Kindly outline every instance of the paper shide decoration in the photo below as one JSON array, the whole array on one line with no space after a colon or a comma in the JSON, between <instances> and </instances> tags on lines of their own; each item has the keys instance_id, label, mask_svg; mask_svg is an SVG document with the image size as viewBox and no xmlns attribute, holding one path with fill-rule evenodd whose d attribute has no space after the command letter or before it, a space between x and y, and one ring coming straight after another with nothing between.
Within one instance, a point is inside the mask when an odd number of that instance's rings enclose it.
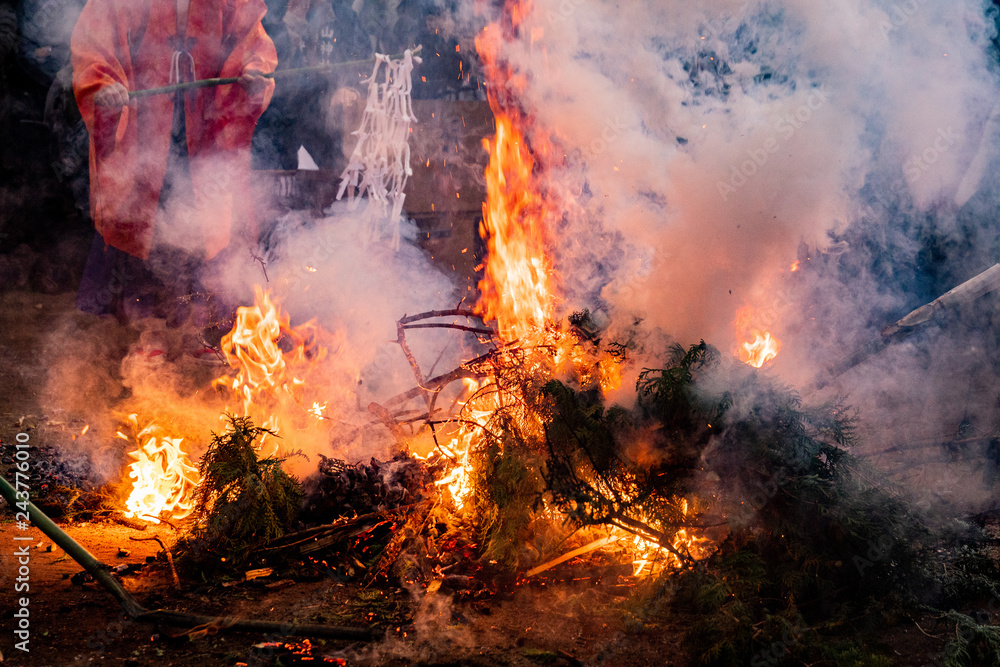
<instances>
[{"instance_id":1,"label":"paper shide decoration","mask_svg":"<svg viewBox=\"0 0 1000 667\"><path fill-rule=\"evenodd\" d=\"M410 164L409 136L411 123L416 122L412 109L411 90L412 86L411 75L414 66L422 61L407 49L401 59L393 60L387 55L377 54L375 66L369 81L368 96L360 128L354 133L358 138L357 144L341 177L341 185L337 197L338 201L347 193L350 210L355 210L361 198L367 197L363 228L367 240L372 241L388 233L393 248L398 248L400 240L400 220L405 196L403 190L412 171Z\"/></svg>"}]
</instances>

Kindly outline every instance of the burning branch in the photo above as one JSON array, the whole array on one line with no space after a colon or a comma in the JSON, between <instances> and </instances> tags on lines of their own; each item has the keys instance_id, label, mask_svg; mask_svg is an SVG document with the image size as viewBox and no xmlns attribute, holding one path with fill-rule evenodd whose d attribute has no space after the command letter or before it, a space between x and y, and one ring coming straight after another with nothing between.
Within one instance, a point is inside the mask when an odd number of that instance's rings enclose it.
<instances>
[{"instance_id":1,"label":"burning branch","mask_svg":"<svg viewBox=\"0 0 1000 667\"><path fill-rule=\"evenodd\" d=\"M422 386L415 387L392 398L385 402L386 407L397 405L413 399L419 396L426 391L439 391L452 382L466 378L474 379L483 377L483 373L472 370L464 366L455 369L450 372L426 381Z\"/></svg>"},{"instance_id":2,"label":"burning branch","mask_svg":"<svg viewBox=\"0 0 1000 667\"><path fill-rule=\"evenodd\" d=\"M445 387L447 382L428 387L421 370L406 340L405 329L436 328L448 328L475 333L482 335L496 336L496 332L492 329L479 327L471 327L449 323L437 323L413 324L413 322L440 317L456 317L475 318L479 317L475 312L461 309L442 310L429 311L411 316L405 316L397 321L397 339L395 343L399 344L409 364L417 382L418 386L416 392L424 394L428 407L428 411L432 412L434 397L430 394L435 394Z\"/></svg>"},{"instance_id":3,"label":"burning branch","mask_svg":"<svg viewBox=\"0 0 1000 667\"><path fill-rule=\"evenodd\" d=\"M533 568L525 574L525 578L530 578L562 563L574 558L604 547L617 541L618 537L609 536L594 541L588 544L573 550L554 559Z\"/></svg>"}]
</instances>

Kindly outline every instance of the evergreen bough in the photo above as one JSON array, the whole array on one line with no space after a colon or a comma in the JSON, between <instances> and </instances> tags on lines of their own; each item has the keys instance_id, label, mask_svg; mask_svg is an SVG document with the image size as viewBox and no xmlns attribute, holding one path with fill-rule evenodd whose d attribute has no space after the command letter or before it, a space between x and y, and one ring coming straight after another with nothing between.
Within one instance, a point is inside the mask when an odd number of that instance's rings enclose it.
<instances>
[{"instance_id":1,"label":"evergreen bough","mask_svg":"<svg viewBox=\"0 0 1000 667\"><path fill-rule=\"evenodd\" d=\"M259 547L291 530L300 509L302 493L299 483L281 468L284 459L259 457L257 440L272 431L254 425L250 418L229 415L228 428L220 434L213 433L212 440L200 464L201 482L196 491L195 524L182 549L201 568L235 570L248 566Z\"/></svg>"}]
</instances>

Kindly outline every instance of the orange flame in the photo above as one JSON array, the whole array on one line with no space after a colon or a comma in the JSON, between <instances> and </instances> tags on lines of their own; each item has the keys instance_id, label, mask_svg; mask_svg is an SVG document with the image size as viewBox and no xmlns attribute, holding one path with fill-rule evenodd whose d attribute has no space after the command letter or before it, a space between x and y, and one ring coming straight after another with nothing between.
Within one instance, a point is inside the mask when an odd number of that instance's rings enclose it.
<instances>
[{"instance_id":1,"label":"orange flame","mask_svg":"<svg viewBox=\"0 0 1000 667\"><path fill-rule=\"evenodd\" d=\"M161 427L151 423L136 434L139 447L128 455L135 460L128 468L128 475L133 481L133 487L126 502L126 516L139 518L152 523L159 523L158 517L163 513L176 520L188 517L194 508L193 492L200 479L198 469L191 464L187 454L182 447L183 438L168 436ZM136 415L130 415L129 420L136 426Z\"/></svg>"},{"instance_id":2,"label":"orange flame","mask_svg":"<svg viewBox=\"0 0 1000 667\"><path fill-rule=\"evenodd\" d=\"M251 418L262 427L277 433L281 426L278 411L287 402L297 402L298 388L307 383L299 375L304 376L325 354L326 350L315 342L318 330L311 321L294 328L290 326L288 315L280 311L268 294L258 285L255 289L255 306L238 308L236 321L231 331L222 338L221 347L226 360L237 372L235 378L226 376L216 379L215 384L229 388L241 403L243 415ZM322 419L326 403L313 402L312 407L301 409L317 419ZM290 351L284 351L280 344L286 341L291 345ZM266 434L261 441L262 446L267 439Z\"/></svg>"},{"instance_id":3,"label":"orange flame","mask_svg":"<svg viewBox=\"0 0 1000 667\"><path fill-rule=\"evenodd\" d=\"M490 161L486 172L487 200L483 207L484 216L480 232L487 242L488 254L484 277L479 286L482 294L479 307L486 320L497 320L501 336L508 340L522 339L551 322L553 313L548 264L545 256L541 197L534 191L532 173L534 162L512 116L502 113L492 101L496 115L496 134L494 140L484 139L484 147L490 151Z\"/></svg>"},{"instance_id":4,"label":"orange flame","mask_svg":"<svg viewBox=\"0 0 1000 667\"><path fill-rule=\"evenodd\" d=\"M766 363L777 356L782 343L769 331L763 330L754 324L759 320L754 310L749 305L739 310L734 322L738 337L753 337L752 341L744 342L737 348L736 353L740 360L756 368L760 368Z\"/></svg>"},{"instance_id":5,"label":"orange flame","mask_svg":"<svg viewBox=\"0 0 1000 667\"><path fill-rule=\"evenodd\" d=\"M487 245L484 276L479 286L481 296L476 308L486 321L496 320L501 340L520 342L528 372L546 374L572 369L582 385L597 385L606 392L621 385L620 359L589 352L585 341L555 325L556 287L546 249L546 222L560 217L559 206L540 182L542 166L552 162L553 148L544 132L532 132L530 149L526 137L531 121L509 97L525 84L524 77L502 62L500 56L504 38L500 24L491 24L475 39L486 73L489 102L495 118L496 136L483 142L490 155L485 175L487 195L480 232ZM447 476L437 482L448 490L459 509L471 493L469 452L475 438L482 436L481 430L464 424L488 423L491 415L503 410L515 410L524 403L510 393L519 389L499 386L497 377L489 377L478 383L467 381L467 400L463 404L463 425L444 453L455 462ZM610 540L626 546L636 564L636 574L653 571L675 556L654 540L623 534ZM507 3L508 30L516 31L532 10L530 1ZM672 537L672 543L692 549L698 540L681 531ZM535 422L540 416L517 413L522 429L543 428ZM536 30L531 33L533 44L545 34ZM544 354L531 352L544 347L551 352Z\"/></svg>"},{"instance_id":6,"label":"orange flame","mask_svg":"<svg viewBox=\"0 0 1000 667\"><path fill-rule=\"evenodd\" d=\"M742 344L740 354L740 360L756 368L760 368L767 362L776 357L780 349L781 342L772 336L770 332L755 333L755 340L751 342L746 342Z\"/></svg>"}]
</instances>

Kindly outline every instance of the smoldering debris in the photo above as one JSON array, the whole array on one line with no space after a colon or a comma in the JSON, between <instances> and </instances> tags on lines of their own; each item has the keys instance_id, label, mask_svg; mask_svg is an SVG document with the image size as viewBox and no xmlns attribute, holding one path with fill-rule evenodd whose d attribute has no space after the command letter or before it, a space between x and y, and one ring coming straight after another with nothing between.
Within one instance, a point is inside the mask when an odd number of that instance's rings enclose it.
<instances>
[{"instance_id":1,"label":"smoldering debris","mask_svg":"<svg viewBox=\"0 0 1000 667\"><path fill-rule=\"evenodd\" d=\"M371 513L377 511L390 510L414 503L422 498L424 488L432 481L432 475L425 464L408 456L398 456L393 460L382 462L373 458L367 463L363 462L351 463L321 455L316 474L307 478L304 482L306 497L303 515L307 519L328 521L337 517Z\"/></svg>"}]
</instances>

